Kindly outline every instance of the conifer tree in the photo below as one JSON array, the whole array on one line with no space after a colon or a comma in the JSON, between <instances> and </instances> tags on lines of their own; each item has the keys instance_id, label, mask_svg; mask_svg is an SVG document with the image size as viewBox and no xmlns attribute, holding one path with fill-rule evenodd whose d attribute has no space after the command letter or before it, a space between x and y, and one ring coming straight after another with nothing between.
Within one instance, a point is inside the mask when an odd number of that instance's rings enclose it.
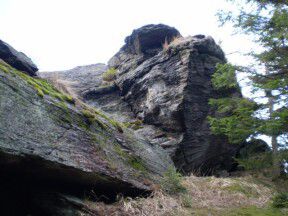
<instances>
[{"instance_id":1,"label":"conifer tree","mask_svg":"<svg viewBox=\"0 0 288 216\"><path fill-rule=\"evenodd\" d=\"M231 143L241 143L250 136L261 134L269 135L272 139L272 149L274 157L274 166L275 174L279 176L279 159L278 152L280 143L277 138L287 136L288 128L288 0L227 0L235 4L239 5L238 11L220 11L218 15L221 25L230 21L239 32L252 35L256 44L262 47L264 51L257 53L249 53L255 60L255 64L241 68L229 65L219 67L212 80L215 89L236 87L236 81L231 87L231 77L236 70L248 73L255 91L262 92L265 96L261 100L266 102L256 106L252 101L245 99L226 98L211 99L210 104L215 107L221 113L224 108L230 112L230 116L222 118L215 116L209 118L212 130L215 134L223 134L227 135ZM258 118L255 114L256 109L260 113L266 113L266 118Z\"/></svg>"}]
</instances>

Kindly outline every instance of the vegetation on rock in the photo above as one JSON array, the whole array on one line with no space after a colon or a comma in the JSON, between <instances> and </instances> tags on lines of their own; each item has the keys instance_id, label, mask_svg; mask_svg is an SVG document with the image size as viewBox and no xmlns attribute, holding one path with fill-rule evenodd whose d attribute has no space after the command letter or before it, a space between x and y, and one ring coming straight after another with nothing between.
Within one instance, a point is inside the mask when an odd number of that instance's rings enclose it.
<instances>
[{"instance_id":1,"label":"vegetation on rock","mask_svg":"<svg viewBox=\"0 0 288 216\"><path fill-rule=\"evenodd\" d=\"M111 68L109 69L105 72L102 74L102 78L104 81L111 82L115 80L117 75L117 70L115 68Z\"/></svg>"}]
</instances>

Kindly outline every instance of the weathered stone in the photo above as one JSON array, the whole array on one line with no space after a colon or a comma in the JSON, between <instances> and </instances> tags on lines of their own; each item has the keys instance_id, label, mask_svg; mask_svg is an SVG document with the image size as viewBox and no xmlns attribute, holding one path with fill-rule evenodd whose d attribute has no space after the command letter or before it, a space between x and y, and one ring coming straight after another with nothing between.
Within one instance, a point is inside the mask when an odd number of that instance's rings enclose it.
<instances>
[{"instance_id":1,"label":"weathered stone","mask_svg":"<svg viewBox=\"0 0 288 216\"><path fill-rule=\"evenodd\" d=\"M69 70L64 71L46 72L42 72L38 74L43 78L47 78L53 81L57 80L58 83L62 81L63 81L65 86L66 85L69 89L69 87L74 90L77 95L81 95L84 91L97 85L101 84L102 80L101 74L104 72L108 69L107 65L99 63L100 64L95 64L84 66L79 66Z\"/></svg>"},{"instance_id":2,"label":"weathered stone","mask_svg":"<svg viewBox=\"0 0 288 216\"><path fill-rule=\"evenodd\" d=\"M36 73L38 70L37 66L33 63L31 59L27 57L24 53L20 52L19 52L12 47L8 44L1 40L0 41L0 59L4 60L7 63L15 68L24 72L30 75L31 76L36 76Z\"/></svg>"},{"instance_id":3,"label":"weathered stone","mask_svg":"<svg viewBox=\"0 0 288 216\"><path fill-rule=\"evenodd\" d=\"M271 149L268 144L264 141L260 139L253 139L248 142L246 142L239 148L239 152L237 154L237 158L249 158L250 156L254 156L258 154L260 154L266 152L270 152L271 150Z\"/></svg>"},{"instance_id":4,"label":"weathered stone","mask_svg":"<svg viewBox=\"0 0 288 216\"><path fill-rule=\"evenodd\" d=\"M44 81L30 77L20 72L13 70L5 64L0 69L0 176L1 182L0 186L2 194L9 193L16 182L18 190L13 195L21 197L25 196L22 192L27 192L25 188L42 192L43 190L57 193L72 194L82 197L86 192L94 190L95 194L105 194L108 198L120 193L132 196L146 193L152 190L153 186L172 163L168 156L158 147L150 144L131 130L127 129L97 110L92 117L84 113L88 109L86 105L63 101L60 96L44 91L45 86L49 85ZM0 208L5 212L11 210L11 202L16 205L11 197L5 200L7 208ZM39 194L35 191L35 196L30 194L26 201L33 210L33 203L32 198ZM43 86L44 95L39 94L38 86ZM32 85L37 81L39 85Z\"/></svg>"},{"instance_id":5,"label":"weathered stone","mask_svg":"<svg viewBox=\"0 0 288 216\"><path fill-rule=\"evenodd\" d=\"M156 55L138 64L136 57L134 62L131 60L127 63L120 64L118 68L119 72L116 82L120 89L124 101L128 103L137 119L141 119L146 124L152 125L156 127L160 130L162 135L158 137L159 131L150 129L148 133L145 127L137 132L144 135L153 143L157 143L169 151L177 167L184 172L199 171L207 174L212 172L217 169L228 169L231 167L232 159L231 155L235 155L235 148L229 144L225 137L215 136L211 133L207 119L207 116L213 114L213 110L208 106L208 99L217 97L217 92L213 90L211 83L211 75L214 73L216 64L225 62L224 54L220 47L216 45L212 37L198 36L180 39L169 46L167 50L162 50Z\"/></svg>"},{"instance_id":6,"label":"weathered stone","mask_svg":"<svg viewBox=\"0 0 288 216\"><path fill-rule=\"evenodd\" d=\"M133 33L125 39L125 44L122 49L125 52L133 54L152 54L150 55L157 54L163 47L164 42L169 43L175 38L181 36L179 32L174 28L168 26L166 25L160 24L158 25L147 25L133 31Z\"/></svg>"}]
</instances>

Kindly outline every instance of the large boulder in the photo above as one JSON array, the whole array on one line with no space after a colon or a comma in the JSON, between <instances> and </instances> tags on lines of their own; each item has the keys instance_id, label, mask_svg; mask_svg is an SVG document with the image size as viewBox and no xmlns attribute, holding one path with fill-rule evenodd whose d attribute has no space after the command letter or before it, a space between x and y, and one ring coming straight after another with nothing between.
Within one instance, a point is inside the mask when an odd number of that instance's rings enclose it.
<instances>
[{"instance_id":1,"label":"large boulder","mask_svg":"<svg viewBox=\"0 0 288 216\"><path fill-rule=\"evenodd\" d=\"M197 172L201 174L211 174L216 170L230 170L233 165L233 158L238 148L229 144L226 136L216 136L212 134L206 117L215 113L208 103L209 99L219 97L224 93L214 90L211 84L211 77L215 70L216 63L226 63L225 55L222 50L210 36L198 35L191 37L183 38L177 30L165 25L148 25L133 31L125 40L126 44L108 61L108 67L117 71L116 80L107 83L101 79L105 74L105 70L96 74L100 78L96 80L93 87L82 88L79 95L84 101L92 106L98 107L114 118L133 128L139 136L143 136L153 145L158 145L165 149L170 155L178 169L184 173ZM241 97L241 93L233 90L224 94L229 96Z\"/></svg>"},{"instance_id":2,"label":"large boulder","mask_svg":"<svg viewBox=\"0 0 288 216\"><path fill-rule=\"evenodd\" d=\"M128 129L98 110L92 108L80 101L75 101L70 97L58 91L50 84L44 80L37 78L33 78L17 70L2 62L0 69L0 165L1 215L14 215L18 213L30 215L40 215L34 212L40 211L43 216L46 210L51 211L50 206L44 200L51 195L51 197L61 194L68 194L82 198L86 198L93 189L93 197L104 195L105 198L113 200L118 193L131 196L141 195L152 191L154 187L168 167L173 166L170 157L158 147L152 145L139 135L135 136L134 131ZM57 201L49 199L54 206L58 206ZM42 201L43 206L36 204ZM46 215L59 215L50 213Z\"/></svg>"},{"instance_id":3,"label":"large boulder","mask_svg":"<svg viewBox=\"0 0 288 216\"><path fill-rule=\"evenodd\" d=\"M240 146L239 150L237 153L237 158L239 158L243 159L247 158L260 154L267 152L271 152L271 149L268 144L264 141L260 139L253 139L249 141L244 143Z\"/></svg>"},{"instance_id":4,"label":"large boulder","mask_svg":"<svg viewBox=\"0 0 288 216\"><path fill-rule=\"evenodd\" d=\"M117 79L115 82L119 88L123 99L129 106L136 118L142 120L144 124L151 125L158 129L155 130L145 126L137 132L144 135L153 143L157 143L168 151L173 159L176 166L185 173L196 172L204 174L208 174L218 169L230 169L233 163L232 156L235 155L236 148L229 144L226 137L216 136L212 134L206 117L215 113L208 103L209 99L219 97L218 92L213 89L211 83L211 76L214 72L217 63L225 63L225 57L223 52L220 47L216 44L212 38L201 35L196 36L185 38L178 38L170 43L168 47L158 52L158 54L146 59L145 54L140 54L136 58L132 58L130 53L125 54L128 61L120 62L115 64L115 60L110 61L110 67L115 67L118 71ZM123 50L120 50L121 55L124 56ZM138 60L144 56L144 60Z\"/></svg>"},{"instance_id":5,"label":"large boulder","mask_svg":"<svg viewBox=\"0 0 288 216\"><path fill-rule=\"evenodd\" d=\"M37 66L32 62L32 60L23 53L16 50L13 47L1 40L0 41L0 59L4 60L7 63L17 69L26 73L31 76L36 76L36 73L38 70Z\"/></svg>"}]
</instances>

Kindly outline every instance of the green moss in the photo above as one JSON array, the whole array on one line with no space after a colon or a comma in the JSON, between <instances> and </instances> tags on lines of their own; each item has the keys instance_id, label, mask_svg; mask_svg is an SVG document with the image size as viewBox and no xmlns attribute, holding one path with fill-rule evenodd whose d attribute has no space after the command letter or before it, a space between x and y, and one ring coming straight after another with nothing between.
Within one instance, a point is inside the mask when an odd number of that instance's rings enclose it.
<instances>
[{"instance_id":1,"label":"green moss","mask_svg":"<svg viewBox=\"0 0 288 216\"><path fill-rule=\"evenodd\" d=\"M123 159L133 168L139 171L143 172L147 172L147 170L141 158L137 156L128 154L128 153L123 150L120 145L119 146L118 144L114 146L114 151Z\"/></svg>"},{"instance_id":2,"label":"green moss","mask_svg":"<svg viewBox=\"0 0 288 216\"><path fill-rule=\"evenodd\" d=\"M123 133L123 129L121 123L120 123L115 120L111 118L110 118L103 113L96 109L91 107L85 107L82 112L85 117L88 118L91 123L95 121L96 121L106 127L104 128L107 129L108 129L107 126L98 119L97 116L99 116L106 120L107 121L120 132Z\"/></svg>"},{"instance_id":3,"label":"green moss","mask_svg":"<svg viewBox=\"0 0 288 216\"><path fill-rule=\"evenodd\" d=\"M258 197L259 195L256 190L252 189L254 188L247 185L244 185L240 183L234 183L224 188L224 190L226 190L230 192L242 193L243 194L247 196L248 197Z\"/></svg>"},{"instance_id":4,"label":"green moss","mask_svg":"<svg viewBox=\"0 0 288 216\"><path fill-rule=\"evenodd\" d=\"M40 78L34 78L24 73L17 70L13 69L13 74L15 74L17 75L26 81L29 85L33 86L37 93L40 97L44 97L44 95L48 95L59 100L64 102L65 101L72 104L75 104L75 102L73 98L71 96L61 92L55 88L52 84L47 81Z\"/></svg>"},{"instance_id":5,"label":"green moss","mask_svg":"<svg viewBox=\"0 0 288 216\"><path fill-rule=\"evenodd\" d=\"M113 119L109 118L110 119L107 119L110 123L111 124L119 131L117 132L123 133L123 129L121 123L120 123Z\"/></svg>"},{"instance_id":6,"label":"green moss","mask_svg":"<svg viewBox=\"0 0 288 216\"><path fill-rule=\"evenodd\" d=\"M105 125L102 121L97 118L94 119L97 124L104 130L107 130L107 125Z\"/></svg>"},{"instance_id":7,"label":"green moss","mask_svg":"<svg viewBox=\"0 0 288 216\"><path fill-rule=\"evenodd\" d=\"M128 128L130 128L134 130L137 130L144 127L141 125L143 124L142 120L135 120L137 121L127 122L123 123L124 126Z\"/></svg>"},{"instance_id":8,"label":"green moss","mask_svg":"<svg viewBox=\"0 0 288 216\"><path fill-rule=\"evenodd\" d=\"M106 115L100 111L95 109L92 110L96 113L96 114L100 116L106 120L117 129L121 131L118 132L123 132L122 128L120 123L115 120L110 118Z\"/></svg>"},{"instance_id":9,"label":"green moss","mask_svg":"<svg viewBox=\"0 0 288 216\"><path fill-rule=\"evenodd\" d=\"M115 145L114 148L115 152L121 157L125 159L128 158L128 153L127 153L122 149L120 145Z\"/></svg>"},{"instance_id":10,"label":"green moss","mask_svg":"<svg viewBox=\"0 0 288 216\"><path fill-rule=\"evenodd\" d=\"M43 98L44 96L44 94L42 90L41 89L37 89L37 95Z\"/></svg>"},{"instance_id":11,"label":"green moss","mask_svg":"<svg viewBox=\"0 0 288 216\"><path fill-rule=\"evenodd\" d=\"M116 79L117 72L116 69L112 68L109 69L105 72L102 74L102 79L105 81L110 82Z\"/></svg>"},{"instance_id":12,"label":"green moss","mask_svg":"<svg viewBox=\"0 0 288 216\"><path fill-rule=\"evenodd\" d=\"M6 73L9 73L10 70L9 69L6 65L1 62L0 63L0 70L1 70Z\"/></svg>"},{"instance_id":13,"label":"green moss","mask_svg":"<svg viewBox=\"0 0 288 216\"><path fill-rule=\"evenodd\" d=\"M60 102L55 102L54 104L59 107L66 111L67 113L69 111L68 108L67 104L62 101L58 101Z\"/></svg>"},{"instance_id":14,"label":"green moss","mask_svg":"<svg viewBox=\"0 0 288 216\"><path fill-rule=\"evenodd\" d=\"M96 115L93 111L92 109L92 111L87 109L83 109L82 112L82 113L86 118L88 121L88 122L90 125L94 123L97 123L102 129L107 130L107 126L100 120L98 119Z\"/></svg>"},{"instance_id":15,"label":"green moss","mask_svg":"<svg viewBox=\"0 0 288 216\"><path fill-rule=\"evenodd\" d=\"M93 123L95 118L96 118L96 115L91 112L91 111L84 109L83 108L82 113L88 120L91 125Z\"/></svg>"},{"instance_id":16,"label":"green moss","mask_svg":"<svg viewBox=\"0 0 288 216\"><path fill-rule=\"evenodd\" d=\"M143 172L147 172L147 170L143 163L142 159L140 157L134 156L129 156L128 160L128 164L135 169L140 171Z\"/></svg>"}]
</instances>

